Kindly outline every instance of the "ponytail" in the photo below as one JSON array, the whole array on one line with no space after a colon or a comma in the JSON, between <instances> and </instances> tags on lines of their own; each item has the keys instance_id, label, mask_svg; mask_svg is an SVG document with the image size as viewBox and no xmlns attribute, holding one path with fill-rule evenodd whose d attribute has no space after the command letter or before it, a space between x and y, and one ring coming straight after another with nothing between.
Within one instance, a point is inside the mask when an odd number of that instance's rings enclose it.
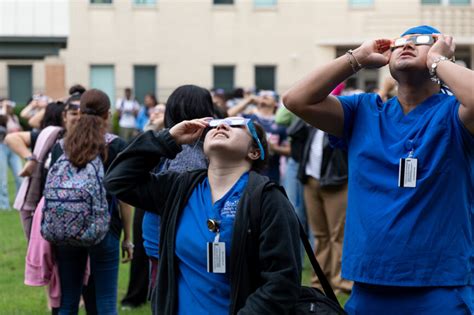
<instances>
[{"instance_id":1,"label":"ponytail","mask_svg":"<svg viewBox=\"0 0 474 315\"><path fill-rule=\"evenodd\" d=\"M105 135L107 131L107 117L110 106L110 101L107 95L99 90L93 89L87 91L81 96L80 105L81 116L77 122L68 131L64 140L64 150L70 162L76 167L81 168L100 155L105 162L107 159L107 147L105 139Z\"/></svg>"}]
</instances>

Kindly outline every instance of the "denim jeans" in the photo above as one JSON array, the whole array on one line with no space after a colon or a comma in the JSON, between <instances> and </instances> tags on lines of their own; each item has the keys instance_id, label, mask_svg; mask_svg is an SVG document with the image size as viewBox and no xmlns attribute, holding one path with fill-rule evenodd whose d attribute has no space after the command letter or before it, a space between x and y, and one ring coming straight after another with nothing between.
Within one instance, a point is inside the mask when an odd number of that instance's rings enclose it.
<instances>
[{"instance_id":1,"label":"denim jeans","mask_svg":"<svg viewBox=\"0 0 474 315\"><path fill-rule=\"evenodd\" d=\"M289 199L295 209L297 215L307 234L309 238L310 243L313 244L313 238L312 233L309 233L309 229L307 219L304 197L304 186L297 177L298 175L299 163L292 158L288 158L287 162L286 171L283 181L283 186L287 193ZM302 246L302 258L304 258L304 249Z\"/></svg>"},{"instance_id":2,"label":"denim jeans","mask_svg":"<svg viewBox=\"0 0 474 315\"><path fill-rule=\"evenodd\" d=\"M58 246L56 249L56 255L60 278L61 292L61 303L59 315L73 315L78 314L78 308L83 285L84 276L88 255L90 258L90 277L92 277L94 282L97 313L103 315L117 315L117 294L119 262L119 240L115 233L109 231L105 238L97 245L87 248L64 246Z\"/></svg>"},{"instance_id":3,"label":"denim jeans","mask_svg":"<svg viewBox=\"0 0 474 315\"><path fill-rule=\"evenodd\" d=\"M18 190L21 184L22 180L18 175L22 169L22 162L21 158L10 150L4 143L0 143L0 209L10 209L10 205L8 189L8 168L11 169L14 177L16 186L16 190Z\"/></svg>"}]
</instances>

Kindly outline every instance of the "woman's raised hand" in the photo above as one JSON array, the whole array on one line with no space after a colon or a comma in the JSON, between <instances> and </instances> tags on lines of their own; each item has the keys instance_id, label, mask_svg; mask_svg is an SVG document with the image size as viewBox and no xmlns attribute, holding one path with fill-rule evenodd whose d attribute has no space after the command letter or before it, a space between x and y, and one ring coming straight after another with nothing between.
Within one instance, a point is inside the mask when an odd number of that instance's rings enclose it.
<instances>
[{"instance_id":1,"label":"woman's raised hand","mask_svg":"<svg viewBox=\"0 0 474 315\"><path fill-rule=\"evenodd\" d=\"M191 144L198 140L202 134L205 128L208 127L208 122L213 118L204 118L200 119L196 119L187 121L183 121L177 124L170 129L170 134L173 138L178 144Z\"/></svg>"}]
</instances>

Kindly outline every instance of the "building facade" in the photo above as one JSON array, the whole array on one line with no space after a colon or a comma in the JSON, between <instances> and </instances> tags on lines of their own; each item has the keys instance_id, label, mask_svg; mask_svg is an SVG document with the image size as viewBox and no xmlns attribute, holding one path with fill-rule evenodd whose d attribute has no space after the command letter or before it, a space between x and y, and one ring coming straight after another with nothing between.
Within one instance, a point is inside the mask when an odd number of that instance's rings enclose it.
<instances>
[{"instance_id":1,"label":"building facade","mask_svg":"<svg viewBox=\"0 0 474 315\"><path fill-rule=\"evenodd\" d=\"M66 92L66 87L77 83L106 90L112 100L123 95L124 88L132 87L141 102L145 93L154 92L163 102L177 86L190 83L209 88L215 87L229 90L235 87L273 89L281 93L310 70L361 44L364 40L382 37L395 38L409 27L422 24L430 24L455 37L457 44L457 59L463 61L466 66L473 68L474 54L474 2L470 0L204 0L76 0L66 2L52 1L67 7L67 48L61 50L59 56L47 57L44 61L20 60L0 60L0 95L7 95L9 90L8 68L18 63L33 66L33 90L53 91L55 97ZM364 70L349 81L361 89L378 85L389 72L386 67L379 70ZM23 2L20 0L0 0L10 2Z\"/></svg>"}]
</instances>

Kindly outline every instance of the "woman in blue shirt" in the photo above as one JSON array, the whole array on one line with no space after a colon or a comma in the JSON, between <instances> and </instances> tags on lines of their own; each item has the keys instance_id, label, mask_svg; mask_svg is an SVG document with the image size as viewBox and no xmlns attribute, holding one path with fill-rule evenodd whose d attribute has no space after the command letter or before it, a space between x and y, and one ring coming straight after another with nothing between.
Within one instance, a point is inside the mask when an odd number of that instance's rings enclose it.
<instances>
[{"instance_id":1,"label":"woman in blue shirt","mask_svg":"<svg viewBox=\"0 0 474 315\"><path fill-rule=\"evenodd\" d=\"M299 248L298 224L290 203L278 189L265 190L262 197L259 243L254 245L255 231L250 228L250 204L255 188L269 180L255 172L263 168L268 151L264 130L259 126L254 126L249 119L238 118L242 122L236 126L231 120L218 123L206 133L204 143L204 152L210 161L208 169L182 173L168 172L154 175L149 172L161 157L172 159L181 151L181 145L195 143L212 122L204 119L181 122L170 129L157 133L148 132L138 137L113 163L113 167L106 176L106 186L120 197L134 205L160 214L162 222L160 236L160 261L157 287L153 293L152 305L156 314L268 314L288 314L299 296L301 267Z\"/></svg>"}]
</instances>

